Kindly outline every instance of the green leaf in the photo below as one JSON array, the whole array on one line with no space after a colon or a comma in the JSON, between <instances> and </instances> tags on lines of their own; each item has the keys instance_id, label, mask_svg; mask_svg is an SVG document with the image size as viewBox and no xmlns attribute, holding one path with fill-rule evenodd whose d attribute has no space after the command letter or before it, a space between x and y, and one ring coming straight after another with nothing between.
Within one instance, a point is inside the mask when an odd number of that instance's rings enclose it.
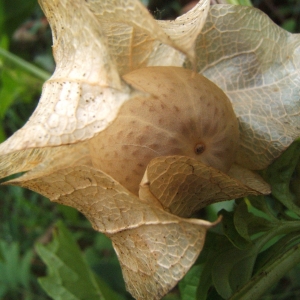
<instances>
[{"instance_id":1,"label":"green leaf","mask_svg":"<svg viewBox=\"0 0 300 300\"><path fill-rule=\"evenodd\" d=\"M228 212L225 210L221 210L220 213L223 217L222 222L223 227L223 231L224 233L234 246L235 246L240 249L245 249L250 247L252 243L251 244L251 240L248 239L248 240L241 236L241 235L237 230L234 223L234 212Z\"/></svg>"},{"instance_id":2,"label":"green leaf","mask_svg":"<svg viewBox=\"0 0 300 300\"><path fill-rule=\"evenodd\" d=\"M257 248L253 246L248 250L240 250L236 248L232 248L222 252L215 260L213 264L212 271L212 277L214 285L217 291L223 298L227 299L236 291L247 282L250 280L252 274L253 268L257 254Z\"/></svg>"},{"instance_id":3,"label":"green leaf","mask_svg":"<svg viewBox=\"0 0 300 300\"><path fill-rule=\"evenodd\" d=\"M233 244L229 248L226 242L222 242L219 246L221 250L208 259L207 256L207 263L211 269L211 274L213 283L216 290L223 298L227 299L244 285L251 279L258 254L266 245L274 243L274 238L278 237L283 234L288 234L291 232L299 232L299 221L276 220L276 222L270 222L260 218L247 212L245 203L239 202L234 212L230 212L222 211L223 219L223 224L225 233ZM242 234L249 234L249 238L252 233L259 232L259 224L262 224L262 229L267 231L253 241L244 240L236 229L233 219L235 213L241 214L239 221L242 227L239 229ZM278 247L276 254L281 256L283 251L286 251L286 247ZM235 246L248 245L247 247L240 249L233 247ZM246 224L242 224L241 218L244 214ZM256 228L249 230L256 221L257 221ZM246 228L248 223L250 228ZM204 269L202 275L206 270ZM201 299L207 299L204 297Z\"/></svg>"},{"instance_id":4,"label":"green leaf","mask_svg":"<svg viewBox=\"0 0 300 300\"><path fill-rule=\"evenodd\" d=\"M207 300L224 300L224 298L220 296L214 288L212 288L209 292L209 294L207 296Z\"/></svg>"},{"instance_id":5,"label":"green leaf","mask_svg":"<svg viewBox=\"0 0 300 300\"><path fill-rule=\"evenodd\" d=\"M56 300L77 300L81 299L98 300L114 300L122 299L122 297L114 292L90 270L79 248L68 231L60 221L57 225L57 231L51 244L46 247L40 244L36 245L37 252L48 267L48 276L39 279L39 282L49 296Z\"/></svg>"},{"instance_id":6,"label":"green leaf","mask_svg":"<svg viewBox=\"0 0 300 300\"><path fill-rule=\"evenodd\" d=\"M40 91L41 81L33 77L22 70L15 68L11 68L5 64L1 71L0 76L0 97L1 101L0 110L0 120L2 122L11 105L17 101L27 102L31 102L34 98ZM0 142L6 139L4 126L0 126ZM13 122L12 117L9 121ZM1 63L1 56L0 58L0 65ZM18 118L20 117L18 114Z\"/></svg>"},{"instance_id":7,"label":"green leaf","mask_svg":"<svg viewBox=\"0 0 300 300\"><path fill-rule=\"evenodd\" d=\"M291 184L291 189L294 195L295 195L296 201L295 203L299 206L300 206L300 158L299 158L297 166L296 165L295 175L292 179Z\"/></svg>"},{"instance_id":8,"label":"green leaf","mask_svg":"<svg viewBox=\"0 0 300 300\"><path fill-rule=\"evenodd\" d=\"M281 27L290 32L294 32L296 28L297 23L296 19L291 19L293 18L285 20L283 24L282 23Z\"/></svg>"},{"instance_id":9,"label":"green leaf","mask_svg":"<svg viewBox=\"0 0 300 300\"><path fill-rule=\"evenodd\" d=\"M10 106L15 100L22 92L23 89L24 91L24 87L17 82L14 77L15 77L13 73L18 73L16 72L10 72L10 70L4 69L1 73L1 84L2 86L0 90L0 97L1 101L0 112L0 117L2 120L7 110Z\"/></svg>"},{"instance_id":10,"label":"green leaf","mask_svg":"<svg viewBox=\"0 0 300 300\"><path fill-rule=\"evenodd\" d=\"M60 205L59 204L57 208L62 215L64 220L70 221L75 223L78 222L79 218L79 212L73 208L68 206Z\"/></svg>"},{"instance_id":11,"label":"green leaf","mask_svg":"<svg viewBox=\"0 0 300 300\"><path fill-rule=\"evenodd\" d=\"M33 257L33 252L30 250L29 249L23 256L19 264L18 273L19 273L20 281L20 282L24 288L29 289L29 283L31 267L31 261Z\"/></svg>"},{"instance_id":12,"label":"green leaf","mask_svg":"<svg viewBox=\"0 0 300 300\"><path fill-rule=\"evenodd\" d=\"M287 251L296 244L300 243L300 232L291 232L281 238L269 248L259 254L255 265L254 273L257 273L257 269L258 270L264 267L264 268L273 263L285 252ZM284 275L283 273L282 276Z\"/></svg>"},{"instance_id":13,"label":"green leaf","mask_svg":"<svg viewBox=\"0 0 300 300\"><path fill-rule=\"evenodd\" d=\"M179 288L182 300L197 300L197 290L199 283L200 276L203 269L203 265L194 265L185 276L179 283Z\"/></svg>"},{"instance_id":14,"label":"green leaf","mask_svg":"<svg viewBox=\"0 0 300 300\"><path fill-rule=\"evenodd\" d=\"M211 274L211 269L209 266L209 264L205 264L205 265L201 274L197 290L196 299L199 300L206 300L209 290L213 284Z\"/></svg>"},{"instance_id":15,"label":"green leaf","mask_svg":"<svg viewBox=\"0 0 300 300\"><path fill-rule=\"evenodd\" d=\"M259 249L254 245L246 250L242 250L235 248L227 238L221 235L212 232L208 232L205 246L197 262L198 264L202 264L202 270L197 291L197 300L215 299L209 294L212 286L214 286L219 295L224 298L228 298L240 287L244 285L251 277L254 263Z\"/></svg>"},{"instance_id":16,"label":"green leaf","mask_svg":"<svg viewBox=\"0 0 300 300\"><path fill-rule=\"evenodd\" d=\"M241 200L238 204L235 209L233 217L234 226L235 226L237 232L246 240L250 242L251 242L251 236L254 234L269 230L273 227L271 222L268 220L264 218L257 216L252 213L248 212L248 207L245 200Z\"/></svg>"},{"instance_id":17,"label":"green leaf","mask_svg":"<svg viewBox=\"0 0 300 300\"><path fill-rule=\"evenodd\" d=\"M295 204L295 195L291 192L290 188L290 184L292 177L297 165L300 155L300 139L298 139L266 170L264 176L271 186L272 191L272 195L290 210L296 213L300 217L300 207Z\"/></svg>"},{"instance_id":18,"label":"green leaf","mask_svg":"<svg viewBox=\"0 0 300 300\"><path fill-rule=\"evenodd\" d=\"M19 243L15 242L9 244L6 241L0 240L0 251L1 255L0 266L0 287L3 286L6 288L0 288L0 295L4 295L6 292L10 292L15 293L21 288L29 289L30 277L30 265L33 255L33 251L29 250L22 255L20 254L20 250Z\"/></svg>"},{"instance_id":19,"label":"green leaf","mask_svg":"<svg viewBox=\"0 0 300 300\"><path fill-rule=\"evenodd\" d=\"M262 268L249 282L230 298L230 300L241 300L239 299L247 300L260 299L263 294L269 289L286 273L298 263L300 262L300 244L297 244L283 254L270 265L266 268Z\"/></svg>"},{"instance_id":20,"label":"green leaf","mask_svg":"<svg viewBox=\"0 0 300 300\"><path fill-rule=\"evenodd\" d=\"M250 206L249 211L261 217L264 217L269 219L273 221L277 221L277 217L275 217L275 212L270 207L267 200L269 199L268 196L248 196L248 200L250 201Z\"/></svg>"},{"instance_id":21,"label":"green leaf","mask_svg":"<svg viewBox=\"0 0 300 300\"><path fill-rule=\"evenodd\" d=\"M161 299L164 300L181 300L179 296L178 297L177 293L173 294L174 293L170 293L168 294Z\"/></svg>"},{"instance_id":22,"label":"green leaf","mask_svg":"<svg viewBox=\"0 0 300 300\"><path fill-rule=\"evenodd\" d=\"M93 245L85 250L85 256L88 263L92 268L94 272L115 290L117 292L121 294L125 294L126 290L119 261L113 248L111 240L103 234L98 233L94 241Z\"/></svg>"},{"instance_id":23,"label":"green leaf","mask_svg":"<svg viewBox=\"0 0 300 300\"><path fill-rule=\"evenodd\" d=\"M2 247L0 247L0 264L2 262L3 263L5 259L3 252Z\"/></svg>"},{"instance_id":24,"label":"green leaf","mask_svg":"<svg viewBox=\"0 0 300 300\"><path fill-rule=\"evenodd\" d=\"M206 237L205 246L197 262L202 265L203 265L197 290L197 300L206 300L213 285L212 276L212 266L216 258L224 251L233 247L232 245L225 236L209 231L208 232ZM213 298L214 300L217 298Z\"/></svg>"}]
</instances>

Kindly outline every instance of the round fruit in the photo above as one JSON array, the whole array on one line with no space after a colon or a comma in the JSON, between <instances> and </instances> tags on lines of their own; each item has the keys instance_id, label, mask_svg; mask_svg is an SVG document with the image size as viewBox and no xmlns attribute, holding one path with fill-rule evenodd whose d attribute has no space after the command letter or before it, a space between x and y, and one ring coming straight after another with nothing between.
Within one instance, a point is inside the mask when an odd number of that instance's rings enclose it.
<instances>
[{"instance_id":1,"label":"round fruit","mask_svg":"<svg viewBox=\"0 0 300 300\"><path fill-rule=\"evenodd\" d=\"M97 168L107 173L136 195L138 194L139 185L148 164L154 158L160 156L180 155L194 158L223 172L227 172L235 160L236 153L239 143L239 136L238 123L231 104L224 92L213 83L204 77L187 69L176 67L149 67L139 69L125 75L123 79L134 88L149 94L148 96L136 97L127 102L121 107L117 117L106 129L90 140L90 148L93 164Z\"/></svg>"}]
</instances>

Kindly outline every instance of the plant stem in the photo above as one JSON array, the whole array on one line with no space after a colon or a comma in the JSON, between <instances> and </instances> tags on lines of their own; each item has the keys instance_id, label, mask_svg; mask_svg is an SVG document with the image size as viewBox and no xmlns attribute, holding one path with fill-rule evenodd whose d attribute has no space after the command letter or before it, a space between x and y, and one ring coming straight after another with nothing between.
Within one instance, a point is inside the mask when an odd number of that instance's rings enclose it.
<instances>
[{"instance_id":1,"label":"plant stem","mask_svg":"<svg viewBox=\"0 0 300 300\"><path fill-rule=\"evenodd\" d=\"M30 73L40 79L44 81L48 80L51 75L51 74L41 69L30 63L19 57L0 47L0 56L1 56L10 61L16 65Z\"/></svg>"},{"instance_id":2,"label":"plant stem","mask_svg":"<svg viewBox=\"0 0 300 300\"><path fill-rule=\"evenodd\" d=\"M228 5L229 4L240 5L249 6L253 6L253 5L250 0L227 0Z\"/></svg>"},{"instance_id":3,"label":"plant stem","mask_svg":"<svg viewBox=\"0 0 300 300\"><path fill-rule=\"evenodd\" d=\"M300 229L300 221L290 221L288 222L284 222L281 224L280 225L281 222L278 222L279 224L267 233L262 236L255 241L256 247L258 251L259 252L266 243L273 238L279 235L286 234L293 232L299 231Z\"/></svg>"},{"instance_id":4,"label":"plant stem","mask_svg":"<svg viewBox=\"0 0 300 300\"><path fill-rule=\"evenodd\" d=\"M258 274L253 277L245 286L231 297L230 300L237 300L241 299L246 300L258 299L270 288L285 274L291 269L298 263L300 262L300 244L297 244L286 252L278 259L272 264L266 268L261 270Z\"/></svg>"}]
</instances>

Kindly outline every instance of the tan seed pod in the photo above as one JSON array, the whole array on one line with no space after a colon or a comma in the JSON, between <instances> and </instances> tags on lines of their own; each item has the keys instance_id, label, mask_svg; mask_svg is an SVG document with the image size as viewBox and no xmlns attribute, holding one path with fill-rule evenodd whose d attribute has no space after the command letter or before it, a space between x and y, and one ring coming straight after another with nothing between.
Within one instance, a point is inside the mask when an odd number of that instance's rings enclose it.
<instances>
[{"instance_id":1,"label":"tan seed pod","mask_svg":"<svg viewBox=\"0 0 300 300\"><path fill-rule=\"evenodd\" d=\"M180 155L191 157L201 161L206 164L225 172L229 170L234 161L239 143L239 134L238 123L231 104L224 92L213 83L204 77L189 70L177 67L149 67L139 69L125 75L123 79L135 88L149 94L149 97L137 97L125 103L121 108L117 117L112 124L90 141L90 149L94 167L98 168L112 176L134 194L138 194L139 185L148 164L152 159L159 156Z\"/></svg>"}]
</instances>

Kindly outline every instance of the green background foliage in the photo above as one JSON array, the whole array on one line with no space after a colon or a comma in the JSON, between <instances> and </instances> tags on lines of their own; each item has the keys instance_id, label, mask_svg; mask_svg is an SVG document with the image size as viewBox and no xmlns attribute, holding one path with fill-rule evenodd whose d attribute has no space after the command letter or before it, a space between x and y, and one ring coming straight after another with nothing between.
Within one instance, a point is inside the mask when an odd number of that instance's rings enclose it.
<instances>
[{"instance_id":1,"label":"green background foliage","mask_svg":"<svg viewBox=\"0 0 300 300\"><path fill-rule=\"evenodd\" d=\"M300 141L293 144L286 152L266 170L261 175L273 186L273 194L267 197L251 197L212 206L199 213L199 217L214 220L218 212L223 215L223 224L210 231L203 251L195 264L177 287L166 296L163 300L228 299L300 299L300 265L300 206ZM17 299L35 300L54 299L132 299L125 289L120 267L110 241L103 235L93 231L87 220L78 212L71 208L55 204L35 193L17 187L1 186L0 191L0 299L12 300ZM14 6L7 0L1 0L0 5L0 143L21 127L31 114L37 104L43 83L55 69L51 51L51 33L43 14L35 0L14 0ZM257 0L252 3L267 13L279 25L291 32L300 32L300 1L269 1ZM153 1L144 1L156 18L166 19L175 18L189 1Z\"/></svg>"}]
</instances>

